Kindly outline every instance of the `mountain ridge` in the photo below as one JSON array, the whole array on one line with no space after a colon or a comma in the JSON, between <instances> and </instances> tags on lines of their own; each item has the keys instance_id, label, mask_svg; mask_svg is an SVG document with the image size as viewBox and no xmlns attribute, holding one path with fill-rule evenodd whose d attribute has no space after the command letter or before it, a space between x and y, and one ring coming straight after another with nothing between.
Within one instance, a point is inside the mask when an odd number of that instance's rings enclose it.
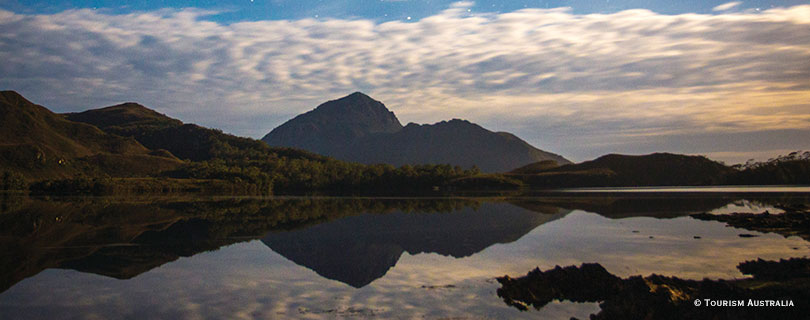
<instances>
[{"instance_id":1,"label":"mountain ridge","mask_svg":"<svg viewBox=\"0 0 810 320\"><path fill-rule=\"evenodd\" d=\"M396 166L422 164L448 164L466 167L478 166L484 172L503 172L535 161L552 160L562 164L571 163L564 157L538 149L513 134L505 132L493 132L469 121L455 118L430 124L409 123L403 127L394 114L380 102L360 92L356 92L342 98L328 101L307 112L293 118L269 132L262 140L272 146L282 146L299 148L343 160L369 164L384 163Z\"/></svg>"},{"instance_id":2,"label":"mountain ridge","mask_svg":"<svg viewBox=\"0 0 810 320\"><path fill-rule=\"evenodd\" d=\"M90 123L103 130L115 127L139 125L162 126L183 125L182 121L168 117L168 116L135 102L127 102L120 104L96 109L92 109L81 112L74 112L62 114L65 118L75 122Z\"/></svg>"}]
</instances>

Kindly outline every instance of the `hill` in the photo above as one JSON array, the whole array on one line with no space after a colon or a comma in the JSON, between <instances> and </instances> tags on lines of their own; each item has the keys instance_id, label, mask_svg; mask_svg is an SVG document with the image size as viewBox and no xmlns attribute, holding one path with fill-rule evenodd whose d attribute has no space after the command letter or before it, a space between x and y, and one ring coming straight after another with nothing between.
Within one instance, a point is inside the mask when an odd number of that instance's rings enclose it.
<instances>
[{"instance_id":1,"label":"hill","mask_svg":"<svg viewBox=\"0 0 810 320\"><path fill-rule=\"evenodd\" d=\"M519 179L536 188L579 187L669 186L717 185L725 182L728 176L734 174L735 170L724 165L701 156L692 156L667 153L656 153L640 156L609 154L596 159L578 164L570 164L557 167L552 167L536 164L519 168L510 172L507 176Z\"/></svg>"},{"instance_id":2,"label":"hill","mask_svg":"<svg viewBox=\"0 0 810 320\"><path fill-rule=\"evenodd\" d=\"M181 162L170 155L153 152L134 139L109 134L91 125L70 121L44 107L32 103L15 91L1 91L0 96L0 160L0 165L5 169L21 172L28 179L67 177L103 170L114 175L130 176L146 175L178 166ZM125 172L116 168L129 168Z\"/></svg>"},{"instance_id":3,"label":"hill","mask_svg":"<svg viewBox=\"0 0 810 320\"><path fill-rule=\"evenodd\" d=\"M793 184L810 185L810 151L803 152L797 151L787 155L781 156L762 162L756 162L750 161L745 164L740 164L732 167L738 171L728 179L730 184L747 185L762 185L766 184L781 185Z\"/></svg>"},{"instance_id":4,"label":"hill","mask_svg":"<svg viewBox=\"0 0 810 320\"><path fill-rule=\"evenodd\" d=\"M106 132L120 136L133 138L148 148L157 150L161 149L166 150L178 158L194 161L202 161L220 158L239 157L257 158L283 156L312 159L322 159L322 157L302 151L282 148L271 148L257 140L226 134L219 130L207 128L193 124L186 124L179 120L167 116L139 104L130 102L118 105L76 113L70 113L64 114L65 118L73 121L86 123L97 127Z\"/></svg>"},{"instance_id":5,"label":"hill","mask_svg":"<svg viewBox=\"0 0 810 320\"><path fill-rule=\"evenodd\" d=\"M409 164L448 164L469 167L475 165L485 172L501 172L519 166L542 160L552 160L562 164L571 163L561 156L537 149L512 134L503 132L493 132L468 121L456 119L428 125L409 124L403 128L394 114L381 103L361 93L357 92L348 96L322 104L313 110L298 116L275 128L262 139L270 145L300 148L344 160L365 163L384 163L398 166Z\"/></svg>"}]
</instances>

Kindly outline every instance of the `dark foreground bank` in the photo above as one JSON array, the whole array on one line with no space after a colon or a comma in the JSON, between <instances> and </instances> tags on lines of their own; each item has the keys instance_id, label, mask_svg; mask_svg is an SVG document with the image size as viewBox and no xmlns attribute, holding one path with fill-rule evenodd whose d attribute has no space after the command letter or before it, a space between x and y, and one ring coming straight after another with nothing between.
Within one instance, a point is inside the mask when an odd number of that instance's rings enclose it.
<instances>
[{"instance_id":1,"label":"dark foreground bank","mask_svg":"<svg viewBox=\"0 0 810 320\"><path fill-rule=\"evenodd\" d=\"M519 278L503 277L497 278L502 286L497 292L506 304L522 310L528 310L529 306L539 310L552 301L599 302L600 311L590 316L591 320L602 319L800 319L810 313L810 259L794 258L789 260L771 261L747 261L737 266L740 271L754 277L740 280L687 280L653 274L647 277L633 276L623 279L611 274L599 264L583 264L579 266L557 267L546 271L534 270Z\"/></svg>"}]
</instances>

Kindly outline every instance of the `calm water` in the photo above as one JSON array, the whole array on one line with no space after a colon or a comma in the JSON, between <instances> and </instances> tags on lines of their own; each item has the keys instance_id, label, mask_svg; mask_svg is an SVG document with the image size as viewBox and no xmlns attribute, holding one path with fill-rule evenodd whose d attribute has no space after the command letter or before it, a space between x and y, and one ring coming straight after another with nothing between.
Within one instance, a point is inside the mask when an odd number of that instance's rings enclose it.
<instances>
[{"instance_id":1,"label":"calm water","mask_svg":"<svg viewBox=\"0 0 810 320\"><path fill-rule=\"evenodd\" d=\"M544 318L556 319L583 318L598 311L597 303L553 303L540 310L521 312L504 304L496 295L498 275L521 276L533 269L597 261L618 276L655 273L695 279L744 277L736 268L739 262L758 258L773 259L808 256L810 244L802 239L727 227L722 223L697 220L687 215L702 212L779 212L774 206L781 203L809 203L807 193L725 194L712 192L703 194L585 195L564 193L545 197L425 199L320 198L90 199L39 199L4 197L0 207L0 319L237 318ZM758 235L752 238L738 237L742 233Z\"/></svg>"}]
</instances>

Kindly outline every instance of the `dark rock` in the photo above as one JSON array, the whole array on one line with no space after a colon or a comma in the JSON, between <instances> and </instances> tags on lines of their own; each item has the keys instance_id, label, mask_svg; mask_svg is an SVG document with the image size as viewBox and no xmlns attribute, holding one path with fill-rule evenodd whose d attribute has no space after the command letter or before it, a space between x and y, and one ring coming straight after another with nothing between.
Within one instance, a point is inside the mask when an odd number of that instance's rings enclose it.
<instances>
[{"instance_id":1,"label":"dark rock","mask_svg":"<svg viewBox=\"0 0 810 320\"><path fill-rule=\"evenodd\" d=\"M810 259L798 258L792 258L787 260L783 259L779 261L767 261L760 259L753 261L747 261L739 264L737 268L744 274L753 275L756 279L771 280L784 280L803 277L810 278Z\"/></svg>"}]
</instances>

